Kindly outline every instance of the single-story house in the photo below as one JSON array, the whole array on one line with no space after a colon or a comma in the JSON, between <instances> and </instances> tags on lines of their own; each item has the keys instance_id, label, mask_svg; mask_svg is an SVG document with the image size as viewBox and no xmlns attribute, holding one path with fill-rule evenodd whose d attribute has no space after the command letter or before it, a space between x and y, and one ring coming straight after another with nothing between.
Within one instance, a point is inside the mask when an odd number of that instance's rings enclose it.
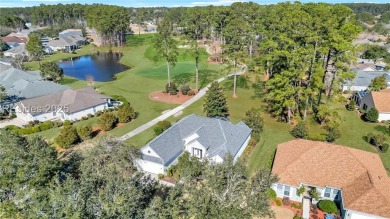
<instances>
[{"instance_id":1,"label":"single-story house","mask_svg":"<svg viewBox=\"0 0 390 219\"><path fill-rule=\"evenodd\" d=\"M12 32L6 36L9 37L14 36L20 38L24 38L28 39L30 37L28 37L31 31L30 29L23 29L23 30L16 32Z\"/></svg>"},{"instance_id":2,"label":"single-story house","mask_svg":"<svg viewBox=\"0 0 390 219\"><path fill-rule=\"evenodd\" d=\"M63 50L66 51L70 51L74 50L78 48L77 43L73 40L65 38L60 38L58 39L52 40L47 43L47 47L51 48L54 51L59 51Z\"/></svg>"},{"instance_id":3,"label":"single-story house","mask_svg":"<svg viewBox=\"0 0 390 219\"><path fill-rule=\"evenodd\" d=\"M370 92L366 91L357 91L359 92L355 92L352 96L352 100L354 100L356 104L356 106L359 106L360 108L362 98L368 94Z\"/></svg>"},{"instance_id":4,"label":"single-story house","mask_svg":"<svg viewBox=\"0 0 390 219\"><path fill-rule=\"evenodd\" d=\"M218 163L223 161L227 153L231 154L235 160L241 155L247 146L251 137L251 129L245 123L241 122L234 124L224 119L203 117L193 114L182 119L158 136L144 146L141 151L141 159L137 161L139 169L143 171L155 174L166 173L167 168L176 163L178 158L186 151L192 156Z\"/></svg>"},{"instance_id":5,"label":"single-story house","mask_svg":"<svg viewBox=\"0 0 390 219\"><path fill-rule=\"evenodd\" d=\"M26 49L25 50L25 46L24 44L20 44L19 46L12 48L4 52L4 56L6 57L10 57L14 58L18 55L28 55L28 53Z\"/></svg>"},{"instance_id":6,"label":"single-story house","mask_svg":"<svg viewBox=\"0 0 390 219\"><path fill-rule=\"evenodd\" d=\"M379 111L379 116L378 121L386 121L390 120L390 89L383 89L385 90L377 91L372 91L363 96L360 101L359 106L360 107L367 111L371 109L371 108L375 108Z\"/></svg>"},{"instance_id":7,"label":"single-story house","mask_svg":"<svg viewBox=\"0 0 390 219\"><path fill-rule=\"evenodd\" d=\"M359 70L355 68L355 69L352 70L356 73L356 77L352 80L349 80L345 82L345 83L342 87L343 92L348 90L353 91L363 91L368 90L368 87L373 79L377 77L381 76L385 74L388 86L389 89L390 87L390 72L380 71L372 71L368 72L360 70Z\"/></svg>"},{"instance_id":8,"label":"single-story house","mask_svg":"<svg viewBox=\"0 0 390 219\"><path fill-rule=\"evenodd\" d=\"M66 30L65 30L59 33L59 38L65 38L71 36L83 36L82 30L80 29L68 29Z\"/></svg>"},{"instance_id":9,"label":"single-story house","mask_svg":"<svg viewBox=\"0 0 390 219\"><path fill-rule=\"evenodd\" d=\"M16 116L25 121L32 121L37 120L42 122L50 120L65 120L76 121L90 114L94 115L97 111L101 111L112 106L111 103L111 98L97 93L91 86L76 90L66 90L48 95L29 99L23 100L16 104L15 108Z\"/></svg>"},{"instance_id":10,"label":"single-story house","mask_svg":"<svg viewBox=\"0 0 390 219\"><path fill-rule=\"evenodd\" d=\"M27 42L27 38L23 37L11 36L4 36L6 37L2 37L2 41L8 44L9 45L13 43L24 44Z\"/></svg>"},{"instance_id":11,"label":"single-story house","mask_svg":"<svg viewBox=\"0 0 390 219\"><path fill-rule=\"evenodd\" d=\"M13 108L14 104L24 99L32 98L46 95L70 89L69 87L52 82L43 80L38 71L24 71L14 68L10 68L0 72L0 83L5 89L7 95L5 99L0 103L0 110L6 109L8 110Z\"/></svg>"},{"instance_id":12,"label":"single-story house","mask_svg":"<svg viewBox=\"0 0 390 219\"><path fill-rule=\"evenodd\" d=\"M341 214L343 219L381 219L390 218L390 179L386 171L378 154L329 143L299 139L286 142L278 145L271 172L278 175L279 181L271 186L276 192L278 197L282 198L287 197L291 200L299 202L309 199L313 203L319 201L309 197L309 191L315 189L319 195L319 200L325 199L334 201L339 204ZM306 190L302 194L298 195L297 190L302 187Z\"/></svg>"}]
</instances>

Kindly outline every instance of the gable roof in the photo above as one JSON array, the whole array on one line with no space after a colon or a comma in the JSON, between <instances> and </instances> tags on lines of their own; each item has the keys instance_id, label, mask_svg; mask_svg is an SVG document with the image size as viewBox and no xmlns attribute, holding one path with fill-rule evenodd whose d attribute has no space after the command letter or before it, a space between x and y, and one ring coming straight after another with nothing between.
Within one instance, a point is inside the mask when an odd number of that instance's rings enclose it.
<instances>
[{"instance_id":1,"label":"gable roof","mask_svg":"<svg viewBox=\"0 0 390 219\"><path fill-rule=\"evenodd\" d=\"M390 89L383 89L385 90L377 91L372 91L371 94L375 108L380 112L390 112Z\"/></svg>"},{"instance_id":2,"label":"gable roof","mask_svg":"<svg viewBox=\"0 0 390 219\"><path fill-rule=\"evenodd\" d=\"M16 47L14 47L4 52L5 53L21 54L27 54L27 52L25 48L25 46L26 45L22 44Z\"/></svg>"},{"instance_id":3,"label":"gable roof","mask_svg":"<svg viewBox=\"0 0 390 219\"><path fill-rule=\"evenodd\" d=\"M66 113L72 113L76 112L96 106L108 102L105 100L110 98L98 93L91 87L87 87L82 89L74 90L66 90L48 95L34 98L28 99L22 101L18 104L22 110L28 112L32 115L37 115L43 113L38 111L34 111L29 112L29 109L47 109L49 110L44 112L51 112L56 108L52 107L48 108L47 106L58 106L58 108L66 108Z\"/></svg>"},{"instance_id":4,"label":"gable roof","mask_svg":"<svg viewBox=\"0 0 390 219\"><path fill-rule=\"evenodd\" d=\"M205 148L210 157L218 155L222 157L229 153L235 156L238 152L245 141L251 133L251 129L243 123L233 124L230 122L215 118L202 117L192 114L180 120L163 133L155 138L146 145L153 149L153 150L161 159L163 164L167 166L177 158L184 150L184 139L194 134L198 135L197 141Z\"/></svg>"},{"instance_id":5,"label":"gable roof","mask_svg":"<svg viewBox=\"0 0 390 219\"><path fill-rule=\"evenodd\" d=\"M70 89L69 87L62 85L49 81L44 81L41 77L38 71L33 71L27 72L15 68L11 68L0 72L0 84L3 85L6 90L7 96L6 102L12 102L17 101L23 99L31 98L45 95Z\"/></svg>"},{"instance_id":6,"label":"gable roof","mask_svg":"<svg viewBox=\"0 0 390 219\"><path fill-rule=\"evenodd\" d=\"M278 175L280 183L299 187L301 183L315 186L324 187L328 186L338 188L342 190L343 203L346 209L354 210L384 217L390 217L390 180L380 158L377 154L338 145L327 143L298 139L279 144L278 146L272 170L272 172Z\"/></svg>"},{"instance_id":7,"label":"gable roof","mask_svg":"<svg viewBox=\"0 0 390 219\"><path fill-rule=\"evenodd\" d=\"M355 69L352 70L356 72L356 76L352 81L352 85L355 86L363 86L368 87L372 80L377 77L382 76L385 74L386 76L386 80L389 84L390 82L390 72L380 71L374 71L366 72L361 70ZM351 82L346 82L349 83Z\"/></svg>"},{"instance_id":8,"label":"gable roof","mask_svg":"<svg viewBox=\"0 0 390 219\"><path fill-rule=\"evenodd\" d=\"M27 42L27 38L23 37L9 36L5 36L7 37L2 37L2 41L7 43L12 42L21 43L25 43Z\"/></svg>"},{"instance_id":9,"label":"gable roof","mask_svg":"<svg viewBox=\"0 0 390 219\"><path fill-rule=\"evenodd\" d=\"M47 43L47 46L57 47L74 46L77 44L72 40L67 38L60 38L56 40L52 40Z\"/></svg>"}]
</instances>

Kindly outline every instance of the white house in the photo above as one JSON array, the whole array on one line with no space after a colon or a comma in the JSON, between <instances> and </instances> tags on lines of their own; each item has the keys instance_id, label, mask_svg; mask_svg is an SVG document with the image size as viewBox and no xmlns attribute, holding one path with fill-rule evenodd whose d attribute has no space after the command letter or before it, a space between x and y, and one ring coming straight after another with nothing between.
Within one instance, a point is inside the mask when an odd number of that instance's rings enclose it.
<instances>
[{"instance_id":1,"label":"white house","mask_svg":"<svg viewBox=\"0 0 390 219\"><path fill-rule=\"evenodd\" d=\"M168 167L176 163L178 158L186 151L192 156L196 156L200 159L206 159L218 163L223 161L226 154L230 153L236 160L243 153L249 142L251 135L251 129L245 123L241 122L234 124L228 121L218 118L213 118L203 117L192 114L180 120L167 130L148 143L141 151L142 157L137 163L140 170L156 174L160 173L165 174Z\"/></svg>"},{"instance_id":2,"label":"white house","mask_svg":"<svg viewBox=\"0 0 390 219\"><path fill-rule=\"evenodd\" d=\"M319 200L325 199L334 201L339 204L341 214L343 219L381 219L390 218L390 179L378 154L368 152L334 144L321 142L299 139L286 142L278 145L272 169L273 173L278 175L279 181L271 186L279 198L287 197L291 200L304 203L303 209L305 209L305 204L308 199L313 203L319 201L309 197L310 191L315 189L319 195ZM302 194L297 194L297 191L301 188L305 189Z\"/></svg>"},{"instance_id":3,"label":"white house","mask_svg":"<svg viewBox=\"0 0 390 219\"><path fill-rule=\"evenodd\" d=\"M378 121L389 121L390 119L390 89L383 89L385 90L377 91L372 91L368 93L361 98L359 102L359 107L360 107L367 111L371 109L371 108L375 108L379 111L379 116Z\"/></svg>"},{"instance_id":4,"label":"white house","mask_svg":"<svg viewBox=\"0 0 390 219\"><path fill-rule=\"evenodd\" d=\"M14 58L18 55L28 55L28 51L25 49L25 45L24 44L20 44L19 46L12 48L4 52L4 56L6 57L10 57Z\"/></svg>"},{"instance_id":5,"label":"white house","mask_svg":"<svg viewBox=\"0 0 390 219\"><path fill-rule=\"evenodd\" d=\"M51 120L67 120L74 121L79 120L89 114L93 115L97 112L111 107L111 100L109 97L99 94L91 87L75 90L67 90L44 96L28 99L21 101L16 105L15 110L17 117L25 121L32 121L37 120L41 122Z\"/></svg>"}]
</instances>

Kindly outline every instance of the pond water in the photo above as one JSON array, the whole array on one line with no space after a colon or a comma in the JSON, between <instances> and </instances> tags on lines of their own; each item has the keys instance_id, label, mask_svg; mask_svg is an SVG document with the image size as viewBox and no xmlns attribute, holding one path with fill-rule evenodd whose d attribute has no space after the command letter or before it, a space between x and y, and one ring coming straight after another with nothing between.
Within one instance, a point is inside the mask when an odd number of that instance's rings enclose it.
<instances>
[{"instance_id":1,"label":"pond water","mask_svg":"<svg viewBox=\"0 0 390 219\"><path fill-rule=\"evenodd\" d=\"M73 77L82 80L90 80L91 78L95 81L103 82L113 80L113 76L117 73L124 71L128 69L128 67L119 63L120 58L123 56L121 53L97 53L99 54L86 55L60 61L56 63L63 69L65 75Z\"/></svg>"}]
</instances>

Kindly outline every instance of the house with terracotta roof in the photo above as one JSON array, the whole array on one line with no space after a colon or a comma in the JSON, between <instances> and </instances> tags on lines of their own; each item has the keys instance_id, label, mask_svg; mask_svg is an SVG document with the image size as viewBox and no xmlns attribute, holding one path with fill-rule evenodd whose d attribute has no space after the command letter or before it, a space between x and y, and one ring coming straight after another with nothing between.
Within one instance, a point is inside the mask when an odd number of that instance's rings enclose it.
<instances>
[{"instance_id":1,"label":"house with terracotta roof","mask_svg":"<svg viewBox=\"0 0 390 219\"><path fill-rule=\"evenodd\" d=\"M316 189L319 195L319 200L325 199L334 201L339 205L341 214L343 219L381 219L390 218L390 179L378 154L372 153L343 146L329 143L298 139L283 143L278 145L272 169L272 173L277 174L279 178L278 182L272 185L272 187L280 198L287 197L291 200L301 202L309 198L308 191ZM305 193L298 195L297 190L302 187L305 188ZM318 200L308 199L315 204Z\"/></svg>"},{"instance_id":2,"label":"house with terracotta roof","mask_svg":"<svg viewBox=\"0 0 390 219\"><path fill-rule=\"evenodd\" d=\"M359 102L359 106L365 110L367 111L371 109L371 108L375 108L379 111L379 116L378 121L386 121L390 120L390 89L383 89L385 90L377 91L372 91L364 96L363 96Z\"/></svg>"}]
</instances>

